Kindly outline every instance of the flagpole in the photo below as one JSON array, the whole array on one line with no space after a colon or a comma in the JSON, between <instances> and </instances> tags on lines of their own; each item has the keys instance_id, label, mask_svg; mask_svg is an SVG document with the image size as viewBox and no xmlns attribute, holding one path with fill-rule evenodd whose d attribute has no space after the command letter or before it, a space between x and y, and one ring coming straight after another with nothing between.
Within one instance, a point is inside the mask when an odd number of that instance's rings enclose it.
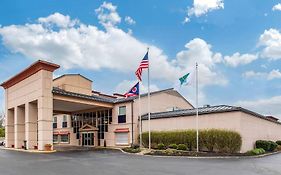
<instances>
[{"instance_id":1,"label":"flagpole","mask_svg":"<svg viewBox=\"0 0 281 175\"><path fill-rule=\"evenodd\" d=\"M199 152L199 133L198 122L199 124L198 119L198 112L199 114L198 107L198 65L196 61L196 144L197 152Z\"/></svg>"},{"instance_id":2,"label":"flagpole","mask_svg":"<svg viewBox=\"0 0 281 175\"><path fill-rule=\"evenodd\" d=\"M151 65L149 62L148 71L148 124L149 140L149 151L151 148L151 133L150 118L150 65ZM147 55L149 51L149 46L147 49Z\"/></svg>"},{"instance_id":3,"label":"flagpole","mask_svg":"<svg viewBox=\"0 0 281 175\"><path fill-rule=\"evenodd\" d=\"M140 95L140 89L141 85L140 84L142 82L139 81L139 91L138 100L139 98L138 102L138 106L139 110L138 109L139 113L139 128L140 142L140 147L142 147L142 123L141 110Z\"/></svg>"}]
</instances>

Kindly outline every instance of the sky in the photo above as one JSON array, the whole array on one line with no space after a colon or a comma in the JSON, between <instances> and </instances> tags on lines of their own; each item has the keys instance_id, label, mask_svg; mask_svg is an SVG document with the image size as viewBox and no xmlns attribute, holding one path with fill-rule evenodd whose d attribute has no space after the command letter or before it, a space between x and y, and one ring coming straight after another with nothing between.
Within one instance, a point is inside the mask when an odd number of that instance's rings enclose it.
<instances>
[{"instance_id":1,"label":"sky","mask_svg":"<svg viewBox=\"0 0 281 175\"><path fill-rule=\"evenodd\" d=\"M272 115L281 118L281 25L280 21L281 13L281 0L264 0L260 1L252 0L184 0L172 1L150 0L135 1L123 0L100 1L84 0L50 0L46 1L26 0L2 0L0 6L0 81L3 82L34 62L39 59L45 60L59 64L61 68L53 73L55 77L68 73L79 73L93 80L93 89L99 91L110 94L117 92L124 93L130 89L136 81L135 72L141 60L149 47L150 76L151 90L153 91L172 87L179 91L186 99L195 105L195 82L188 86L179 86L179 78L185 74L194 71L196 62L198 62L199 78L199 106L224 104L244 107L264 115ZM144 71L141 92L147 92L147 71ZM0 89L0 106L4 105L4 90Z\"/></svg>"}]
</instances>

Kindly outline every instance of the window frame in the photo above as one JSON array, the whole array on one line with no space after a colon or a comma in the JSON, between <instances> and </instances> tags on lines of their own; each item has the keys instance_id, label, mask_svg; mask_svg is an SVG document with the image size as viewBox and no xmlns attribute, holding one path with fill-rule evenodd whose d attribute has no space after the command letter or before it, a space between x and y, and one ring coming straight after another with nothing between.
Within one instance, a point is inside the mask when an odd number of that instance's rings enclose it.
<instances>
[{"instance_id":1,"label":"window frame","mask_svg":"<svg viewBox=\"0 0 281 175\"><path fill-rule=\"evenodd\" d=\"M69 134L62 134L64 135L60 135L60 143L70 143L70 139ZM67 141L62 141L63 136L67 136L68 140L67 138Z\"/></svg>"},{"instance_id":2,"label":"window frame","mask_svg":"<svg viewBox=\"0 0 281 175\"><path fill-rule=\"evenodd\" d=\"M118 115L118 122L117 120L118 124L121 123L126 123L127 121L126 117L126 106L119 106ZM120 112L120 109L123 109L121 108L125 109L123 112L124 112L124 114Z\"/></svg>"},{"instance_id":3,"label":"window frame","mask_svg":"<svg viewBox=\"0 0 281 175\"><path fill-rule=\"evenodd\" d=\"M59 143L59 135L55 134L53 136L53 143ZM57 138L55 142L54 138L57 137Z\"/></svg>"},{"instance_id":4,"label":"window frame","mask_svg":"<svg viewBox=\"0 0 281 175\"><path fill-rule=\"evenodd\" d=\"M54 129L58 128L57 125L57 116L54 116L53 119L53 127Z\"/></svg>"},{"instance_id":5,"label":"window frame","mask_svg":"<svg viewBox=\"0 0 281 175\"><path fill-rule=\"evenodd\" d=\"M62 126L62 128L67 128L68 123L67 120L67 115L63 115Z\"/></svg>"}]
</instances>

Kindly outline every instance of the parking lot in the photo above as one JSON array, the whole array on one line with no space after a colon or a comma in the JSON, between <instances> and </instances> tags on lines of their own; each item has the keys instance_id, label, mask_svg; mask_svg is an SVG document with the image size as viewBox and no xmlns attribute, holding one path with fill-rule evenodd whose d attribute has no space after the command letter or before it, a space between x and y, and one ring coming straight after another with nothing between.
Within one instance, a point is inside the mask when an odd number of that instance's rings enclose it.
<instances>
[{"instance_id":1,"label":"parking lot","mask_svg":"<svg viewBox=\"0 0 281 175\"><path fill-rule=\"evenodd\" d=\"M0 174L7 175L84 175L88 174L101 175L164 175L179 174L177 175L190 174L194 174L198 175L202 174L215 175L237 174L242 175L281 175L281 154L261 158L227 159L194 159L179 157L180 158L166 157L155 157L130 155L124 154L118 151L102 150L104 151L60 152L49 154L28 153L4 150L0 150Z\"/></svg>"}]
</instances>

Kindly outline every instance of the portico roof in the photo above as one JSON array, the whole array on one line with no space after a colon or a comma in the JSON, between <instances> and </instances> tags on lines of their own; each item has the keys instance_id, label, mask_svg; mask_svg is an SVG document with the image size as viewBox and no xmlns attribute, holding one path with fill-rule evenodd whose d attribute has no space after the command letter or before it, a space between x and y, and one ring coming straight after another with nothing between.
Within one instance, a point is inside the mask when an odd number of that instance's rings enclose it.
<instances>
[{"instance_id":1,"label":"portico roof","mask_svg":"<svg viewBox=\"0 0 281 175\"><path fill-rule=\"evenodd\" d=\"M16 84L29 77L37 72L41 70L46 70L52 72L60 67L59 65L45 61L41 60L38 60L30 66L16 75L4 82L0 85L1 86L6 89Z\"/></svg>"},{"instance_id":2,"label":"portico roof","mask_svg":"<svg viewBox=\"0 0 281 175\"><path fill-rule=\"evenodd\" d=\"M66 96L81 98L85 99L92 100L100 102L109 103L114 103L114 98L105 97L96 95L88 95L66 91L62 89L55 87L53 87L53 94L56 94Z\"/></svg>"}]
</instances>

